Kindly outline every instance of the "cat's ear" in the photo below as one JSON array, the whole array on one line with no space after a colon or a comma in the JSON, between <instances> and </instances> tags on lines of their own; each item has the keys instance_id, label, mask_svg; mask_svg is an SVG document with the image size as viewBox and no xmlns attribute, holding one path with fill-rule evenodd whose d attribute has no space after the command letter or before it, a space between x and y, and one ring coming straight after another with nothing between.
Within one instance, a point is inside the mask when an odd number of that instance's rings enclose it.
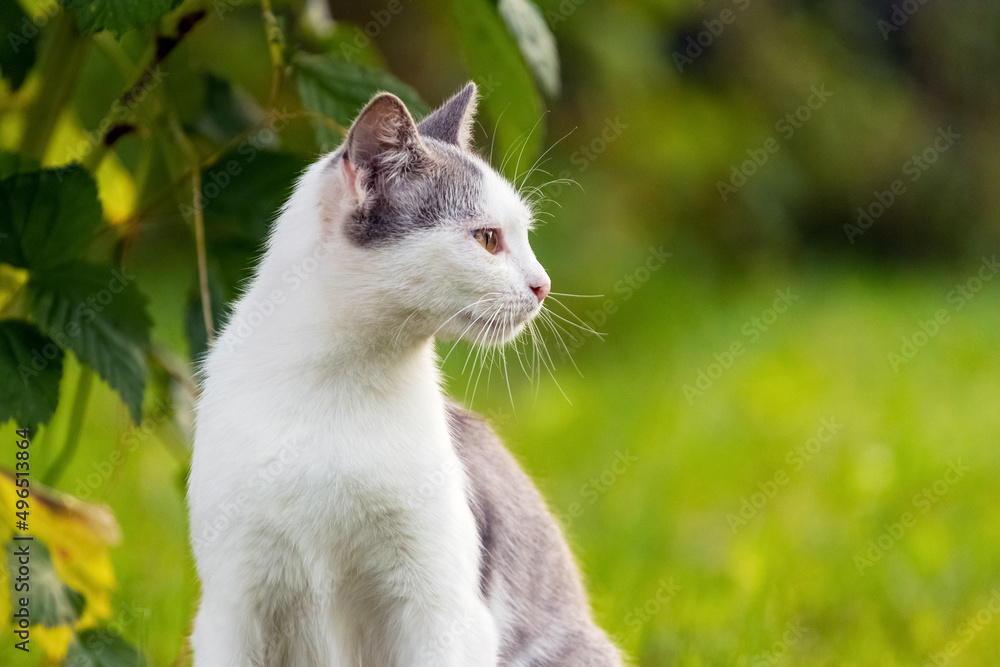
<instances>
[{"instance_id":1,"label":"cat's ear","mask_svg":"<svg viewBox=\"0 0 1000 667\"><path fill-rule=\"evenodd\" d=\"M352 125L348 134L344 156L344 174L352 193L360 198L362 189L377 187L416 169L427 157L426 149L418 134L416 123L402 101L391 93L381 93L373 98L360 113Z\"/></svg>"},{"instance_id":2,"label":"cat's ear","mask_svg":"<svg viewBox=\"0 0 1000 667\"><path fill-rule=\"evenodd\" d=\"M477 102L477 87L471 80L463 89L448 100L444 104L421 121L418 127L421 135L433 138L458 146L464 150L468 150L471 144L472 128Z\"/></svg>"}]
</instances>

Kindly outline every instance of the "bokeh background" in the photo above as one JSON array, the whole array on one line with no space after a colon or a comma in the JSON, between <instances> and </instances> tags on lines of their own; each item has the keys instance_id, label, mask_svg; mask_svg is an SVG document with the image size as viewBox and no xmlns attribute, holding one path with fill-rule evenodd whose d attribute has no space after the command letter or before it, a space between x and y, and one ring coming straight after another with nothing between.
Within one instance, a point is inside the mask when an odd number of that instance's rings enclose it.
<instances>
[{"instance_id":1,"label":"bokeh background","mask_svg":"<svg viewBox=\"0 0 1000 667\"><path fill-rule=\"evenodd\" d=\"M198 591L188 547L183 488L190 448L191 362L205 348L191 175L200 168L209 289L217 323L248 273L269 221L301 168L338 142L343 127L374 88L403 93L419 116L474 78L483 94L477 140L483 155L542 199L534 249L562 296L542 353L524 345L527 373L510 353L480 371L461 344L445 363L449 392L488 415L561 518L587 579L596 616L638 665L1000 665L1000 357L1000 226L1000 5L969 0L717 1L561 0L432 3L408 1L314 2L167 1L168 13L131 30L88 32L65 13L108 2L70 2L36 32L37 64L15 89L9 59L0 61L0 143L8 162L36 160L51 168L79 160L96 179L107 227L88 249L133 273L151 321L143 418L137 426L118 393L96 378L82 419L73 415L73 396L87 370L67 351L56 413L32 438L32 464L40 482L110 510L121 530L88 528L92 547L59 526L49 531L56 571L64 582L81 581L92 604L62 627L38 630L51 656L15 652L8 632L0 649L2 664L56 664L84 627L111 628L154 665L180 665ZM139 87L110 149L101 122L152 61L167 75ZM42 16L51 3L4 0L3 34L24 34L20 16ZM4 318L14 316L25 270L3 267ZM3 425L0 465L14 468L14 422ZM134 653L92 650L92 664L132 664Z\"/></svg>"}]
</instances>

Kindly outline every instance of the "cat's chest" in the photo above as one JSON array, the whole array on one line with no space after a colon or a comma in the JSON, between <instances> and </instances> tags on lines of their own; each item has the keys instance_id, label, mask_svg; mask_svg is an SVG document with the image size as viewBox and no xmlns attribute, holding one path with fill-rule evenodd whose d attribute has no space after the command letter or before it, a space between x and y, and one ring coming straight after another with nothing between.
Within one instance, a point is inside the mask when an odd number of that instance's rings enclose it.
<instances>
[{"instance_id":1,"label":"cat's chest","mask_svg":"<svg viewBox=\"0 0 1000 667\"><path fill-rule=\"evenodd\" d=\"M282 444L274 451L266 449L257 453L253 469L268 471L270 497L281 507L294 506L311 514L322 508L326 514L355 513L364 508L405 509L419 508L431 498L446 496L464 497L465 479L462 467L453 445L443 404L440 400L429 400L422 405L376 404L363 406L356 403L339 406L328 404L311 412L310 416L280 428Z\"/></svg>"}]
</instances>

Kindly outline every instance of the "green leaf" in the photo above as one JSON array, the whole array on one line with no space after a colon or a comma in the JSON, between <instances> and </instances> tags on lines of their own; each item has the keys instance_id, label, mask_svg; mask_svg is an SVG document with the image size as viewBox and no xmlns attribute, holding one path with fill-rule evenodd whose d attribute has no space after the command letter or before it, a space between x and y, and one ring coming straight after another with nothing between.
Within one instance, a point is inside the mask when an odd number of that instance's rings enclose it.
<instances>
[{"instance_id":1,"label":"green leaf","mask_svg":"<svg viewBox=\"0 0 1000 667\"><path fill-rule=\"evenodd\" d=\"M30 604L31 624L52 627L70 625L79 619L86 603L84 595L63 583L56 572L47 546L38 539L28 540L11 540L6 543L6 564L12 602L26 595L16 590L19 562L18 550L27 547L30 555Z\"/></svg>"},{"instance_id":2,"label":"green leaf","mask_svg":"<svg viewBox=\"0 0 1000 667\"><path fill-rule=\"evenodd\" d=\"M208 342L204 315L202 309L202 301L197 276L195 282L189 293L184 315L185 332L189 341L190 360L195 361L200 359L208 349ZM208 279L210 303L214 329L218 333L223 323L227 308L226 300L221 287L213 272L209 270Z\"/></svg>"},{"instance_id":3,"label":"green leaf","mask_svg":"<svg viewBox=\"0 0 1000 667\"><path fill-rule=\"evenodd\" d=\"M55 411L59 397L59 387L63 365L63 352L52 339L44 335L34 326L26 322L8 320L0 322L0 425L13 418L19 426L34 430L37 425L47 423Z\"/></svg>"},{"instance_id":4,"label":"green leaf","mask_svg":"<svg viewBox=\"0 0 1000 667\"><path fill-rule=\"evenodd\" d=\"M64 347L71 349L81 361L89 365L121 396L135 422L139 424L147 372L144 354L149 344L150 319L146 312L146 299L136 287L133 276L112 267L85 263L73 263L32 275L27 285L27 297L30 311L42 330Z\"/></svg>"},{"instance_id":5,"label":"green leaf","mask_svg":"<svg viewBox=\"0 0 1000 667\"><path fill-rule=\"evenodd\" d=\"M38 162L15 152L0 150L0 179L19 173L39 170L39 166Z\"/></svg>"},{"instance_id":6,"label":"green leaf","mask_svg":"<svg viewBox=\"0 0 1000 667\"><path fill-rule=\"evenodd\" d=\"M96 184L91 176L77 164L69 167L14 174L0 181L0 261L24 268L39 270L52 267L74 258L87 246L94 233L102 224L102 210Z\"/></svg>"},{"instance_id":7,"label":"green leaf","mask_svg":"<svg viewBox=\"0 0 1000 667\"><path fill-rule=\"evenodd\" d=\"M347 128L359 112L375 93L385 91L395 94L405 103L415 117L419 118L427 113L428 108L415 91L384 71L344 61L333 55L311 55L297 54L294 60L296 82L304 108L332 119L343 128ZM332 150L341 143L343 136L336 127L315 119L313 123L318 143L323 151Z\"/></svg>"},{"instance_id":8,"label":"green leaf","mask_svg":"<svg viewBox=\"0 0 1000 667\"><path fill-rule=\"evenodd\" d=\"M271 223L287 199L298 176L307 165L306 161L295 155L270 151L258 151L247 143L248 150L239 148L223 156L212 167L204 169L202 175L202 197L205 220L206 242L210 257L215 261L223 291L227 293L249 277L254 258L262 251ZM187 205L180 207L185 218L190 218L192 212Z\"/></svg>"},{"instance_id":9,"label":"green leaf","mask_svg":"<svg viewBox=\"0 0 1000 667\"><path fill-rule=\"evenodd\" d=\"M542 137L541 131L537 127L541 118L540 99L517 45L505 27L496 7L490 0L452 0L452 11L467 64L480 90L481 97L480 106L488 113L496 127L496 145L501 156L514 155L506 164L507 177L514 177L519 163L530 165L537 156Z\"/></svg>"},{"instance_id":10,"label":"green leaf","mask_svg":"<svg viewBox=\"0 0 1000 667\"><path fill-rule=\"evenodd\" d=\"M523 57L543 91L551 97L557 96L560 88L560 68L557 48L555 39L539 8L530 0L499 0L498 9L509 31L515 38Z\"/></svg>"},{"instance_id":11,"label":"green leaf","mask_svg":"<svg viewBox=\"0 0 1000 667\"><path fill-rule=\"evenodd\" d=\"M16 0L0 0L0 25L4 26L8 31L0 46L0 71L11 84L11 91L18 91L36 60L37 50L37 28ZM25 30L29 25L31 32Z\"/></svg>"},{"instance_id":12,"label":"green leaf","mask_svg":"<svg viewBox=\"0 0 1000 667\"><path fill-rule=\"evenodd\" d=\"M80 632L68 649L67 654L62 664L68 667L135 667L146 664L137 650L129 644L118 634L108 629L92 628Z\"/></svg>"},{"instance_id":13,"label":"green leaf","mask_svg":"<svg viewBox=\"0 0 1000 667\"><path fill-rule=\"evenodd\" d=\"M75 16L78 28L85 34L106 30L114 32L119 37L130 30L148 26L156 22L168 12L180 4L181 0L59 0L60 4Z\"/></svg>"},{"instance_id":14,"label":"green leaf","mask_svg":"<svg viewBox=\"0 0 1000 667\"><path fill-rule=\"evenodd\" d=\"M254 121L252 112L257 111L251 99L236 89L230 81L211 74L203 76L205 85L204 108L194 127L203 135L219 143L224 143L250 128Z\"/></svg>"}]
</instances>

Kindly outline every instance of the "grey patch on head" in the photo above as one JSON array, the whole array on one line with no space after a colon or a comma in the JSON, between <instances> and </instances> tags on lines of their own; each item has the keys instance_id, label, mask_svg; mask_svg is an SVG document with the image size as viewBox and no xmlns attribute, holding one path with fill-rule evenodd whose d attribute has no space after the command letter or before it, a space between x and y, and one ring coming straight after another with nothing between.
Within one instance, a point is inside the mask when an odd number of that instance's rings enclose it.
<instances>
[{"instance_id":1,"label":"grey patch on head","mask_svg":"<svg viewBox=\"0 0 1000 667\"><path fill-rule=\"evenodd\" d=\"M477 88L473 82L469 82L461 91L448 100L439 108L430 114L418 124L418 130L421 136L437 139L464 149L468 148L472 119L475 113Z\"/></svg>"},{"instance_id":2,"label":"grey patch on head","mask_svg":"<svg viewBox=\"0 0 1000 667\"><path fill-rule=\"evenodd\" d=\"M446 221L482 218L486 214L482 209L485 187L484 176L470 156L447 144L433 139L426 139L427 154L418 167L409 172L390 179L380 178L377 172L365 176L362 184L369 194L362 206L354 212L346 227L347 237L359 247L382 247L393 244L411 233L432 228Z\"/></svg>"},{"instance_id":3,"label":"grey patch on head","mask_svg":"<svg viewBox=\"0 0 1000 667\"><path fill-rule=\"evenodd\" d=\"M431 228L446 221L466 220L483 217L482 204L485 192L484 174L467 148L475 102L476 86L471 83L417 125L399 98L387 93L377 95L361 112L351 128L340 159L347 159L357 172L359 187L365 191L364 201L347 221L346 233L351 242L361 247L376 247L389 245L414 232Z\"/></svg>"}]
</instances>

